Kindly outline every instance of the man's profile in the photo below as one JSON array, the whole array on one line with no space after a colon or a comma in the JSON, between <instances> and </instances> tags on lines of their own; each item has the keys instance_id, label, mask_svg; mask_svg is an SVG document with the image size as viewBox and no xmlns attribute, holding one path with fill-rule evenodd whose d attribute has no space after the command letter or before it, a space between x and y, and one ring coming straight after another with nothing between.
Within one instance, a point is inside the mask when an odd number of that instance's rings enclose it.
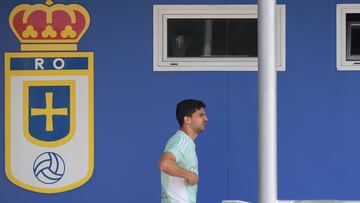
<instances>
[{"instance_id":1,"label":"man's profile","mask_svg":"<svg viewBox=\"0 0 360 203\"><path fill-rule=\"evenodd\" d=\"M176 113L176 117L180 127L174 135L167 142L164 152L161 157L158 164L161 171L161 186L162 190L161 203L196 203L197 187L199 180L198 163L195 146L195 140L200 132L204 131L208 119L205 112L205 105L202 101L191 99L181 101L177 104Z\"/></svg>"}]
</instances>

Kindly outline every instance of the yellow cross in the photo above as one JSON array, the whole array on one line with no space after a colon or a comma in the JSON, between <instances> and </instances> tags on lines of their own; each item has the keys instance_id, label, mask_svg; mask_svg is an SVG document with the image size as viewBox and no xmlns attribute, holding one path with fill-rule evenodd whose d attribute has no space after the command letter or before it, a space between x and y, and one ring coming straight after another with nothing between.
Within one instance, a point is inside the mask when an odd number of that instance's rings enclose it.
<instances>
[{"instance_id":1,"label":"yellow cross","mask_svg":"<svg viewBox=\"0 0 360 203\"><path fill-rule=\"evenodd\" d=\"M47 92L45 93L46 101L46 107L45 109L39 108L31 108L31 116L36 116L45 115L46 117L46 131L53 131L53 117L54 115L58 115L67 116L68 114L68 109L66 108L53 108L52 103L53 105L53 93L51 92Z\"/></svg>"}]
</instances>

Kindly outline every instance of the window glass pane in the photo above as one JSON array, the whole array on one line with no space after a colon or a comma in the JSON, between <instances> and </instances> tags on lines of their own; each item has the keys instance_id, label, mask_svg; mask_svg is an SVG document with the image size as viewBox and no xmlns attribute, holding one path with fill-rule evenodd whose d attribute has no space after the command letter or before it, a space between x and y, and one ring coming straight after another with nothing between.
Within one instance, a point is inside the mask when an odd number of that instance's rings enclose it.
<instances>
[{"instance_id":1,"label":"window glass pane","mask_svg":"<svg viewBox=\"0 0 360 203\"><path fill-rule=\"evenodd\" d=\"M358 13L350 13L346 14L346 20L347 22L352 21L360 21L360 14Z\"/></svg>"},{"instance_id":2,"label":"window glass pane","mask_svg":"<svg viewBox=\"0 0 360 203\"><path fill-rule=\"evenodd\" d=\"M167 32L168 36L167 43L168 41L168 57L257 57L257 19L168 19L168 28Z\"/></svg>"},{"instance_id":3,"label":"window glass pane","mask_svg":"<svg viewBox=\"0 0 360 203\"><path fill-rule=\"evenodd\" d=\"M349 13L347 14L346 15L346 25L347 23L346 30L346 47L347 57L346 55L347 60L351 61L352 60L358 60L360 57L360 14L356 13Z\"/></svg>"},{"instance_id":4,"label":"window glass pane","mask_svg":"<svg viewBox=\"0 0 360 203\"><path fill-rule=\"evenodd\" d=\"M351 55L360 55L360 25L358 26L353 26L351 30L351 49L350 51Z\"/></svg>"}]
</instances>

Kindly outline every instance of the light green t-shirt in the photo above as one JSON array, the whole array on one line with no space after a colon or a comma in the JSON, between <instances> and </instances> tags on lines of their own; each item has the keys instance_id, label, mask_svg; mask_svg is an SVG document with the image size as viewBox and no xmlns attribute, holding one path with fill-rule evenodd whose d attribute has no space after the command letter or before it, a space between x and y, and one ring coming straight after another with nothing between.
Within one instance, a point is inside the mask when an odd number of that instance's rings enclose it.
<instances>
[{"instance_id":1,"label":"light green t-shirt","mask_svg":"<svg viewBox=\"0 0 360 203\"><path fill-rule=\"evenodd\" d=\"M176 157L176 161L178 165L182 168L191 171L197 175L199 175L198 168L198 161L195 149L195 143L184 131L178 130L168 141L165 148L164 152L170 152ZM168 175L161 171L161 182L162 194L161 203L196 203L197 185L192 186L188 184L184 178L176 177Z\"/></svg>"}]
</instances>

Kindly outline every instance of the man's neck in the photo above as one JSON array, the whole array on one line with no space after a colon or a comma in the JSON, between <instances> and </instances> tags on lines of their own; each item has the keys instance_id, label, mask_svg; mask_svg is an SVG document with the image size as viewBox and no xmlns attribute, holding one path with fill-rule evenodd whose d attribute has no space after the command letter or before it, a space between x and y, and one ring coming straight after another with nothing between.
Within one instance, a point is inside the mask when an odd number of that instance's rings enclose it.
<instances>
[{"instance_id":1,"label":"man's neck","mask_svg":"<svg viewBox=\"0 0 360 203\"><path fill-rule=\"evenodd\" d=\"M180 127L180 130L184 132L186 133L184 134L187 134L194 142L195 140L196 139L198 134L192 130L183 126L184 127Z\"/></svg>"}]
</instances>

